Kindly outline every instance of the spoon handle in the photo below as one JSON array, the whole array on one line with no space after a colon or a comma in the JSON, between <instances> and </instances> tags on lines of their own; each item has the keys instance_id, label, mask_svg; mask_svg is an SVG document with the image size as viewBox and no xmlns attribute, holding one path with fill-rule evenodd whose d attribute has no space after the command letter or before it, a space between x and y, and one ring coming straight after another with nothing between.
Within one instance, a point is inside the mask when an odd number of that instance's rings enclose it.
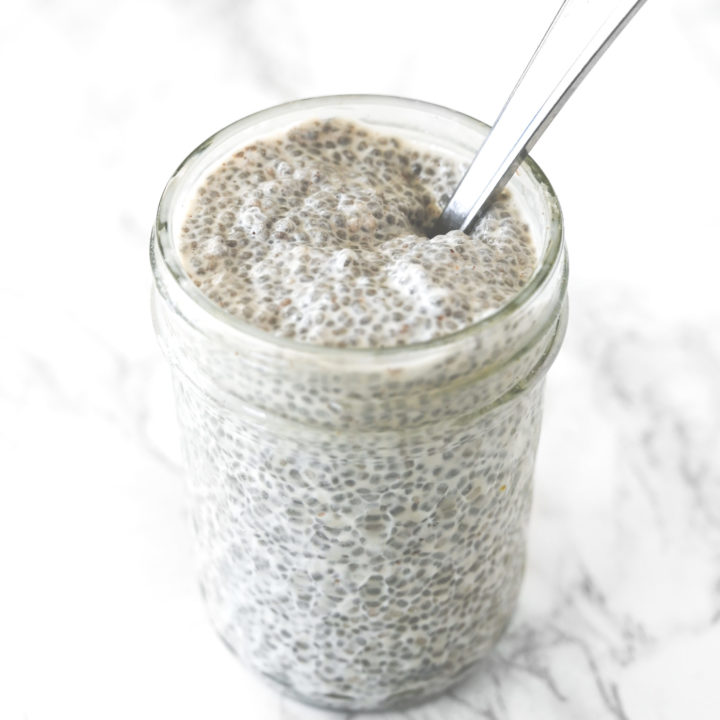
<instances>
[{"instance_id":1,"label":"spoon handle","mask_svg":"<svg viewBox=\"0 0 720 720\"><path fill-rule=\"evenodd\" d=\"M453 229L465 230L495 193L503 187L578 85L643 4L645 0L565 0L559 10L521 76L487 137L468 169L438 221L436 232L443 233Z\"/></svg>"}]
</instances>

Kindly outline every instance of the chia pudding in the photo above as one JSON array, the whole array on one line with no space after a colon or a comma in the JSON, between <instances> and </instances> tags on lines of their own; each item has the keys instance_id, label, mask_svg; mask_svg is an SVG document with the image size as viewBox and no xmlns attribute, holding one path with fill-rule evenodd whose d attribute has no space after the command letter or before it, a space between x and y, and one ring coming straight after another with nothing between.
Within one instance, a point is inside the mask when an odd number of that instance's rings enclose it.
<instances>
[{"instance_id":1,"label":"chia pudding","mask_svg":"<svg viewBox=\"0 0 720 720\"><path fill-rule=\"evenodd\" d=\"M468 326L503 305L523 287L535 269L536 253L526 225L506 190L483 216L470 236L462 232L426 237L461 177L463 168L449 156L409 145L397 136L380 135L347 120L329 119L309 121L275 137L261 139L235 152L206 178L189 209L179 241L184 269L204 294L225 310L272 334L331 347L387 347L430 340Z\"/></svg>"},{"instance_id":2,"label":"chia pudding","mask_svg":"<svg viewBox=\"0 0 720 720\"><path fill-rule=\"evenodd\" d=\"M331 97L274 111L274 124L251 118L225 130L191 156L165 190L152 245L155 275L154 320L163 349L171 362L189 478L200 580L211 620L228 646L258 671L309 703L348 710L399 707L438 693L456 681L495 644L513 612L522 579L534 460L540 426L543 379L564 333L566 267L556 200L535 165L504 191L470 232L433 236L431 228L473 154L456 137L483 135L486 127L450 111L408 101L373 98L341 103ZM392 132L369 111L381 119L394 118Z\"/></svg>"}]
</instances>

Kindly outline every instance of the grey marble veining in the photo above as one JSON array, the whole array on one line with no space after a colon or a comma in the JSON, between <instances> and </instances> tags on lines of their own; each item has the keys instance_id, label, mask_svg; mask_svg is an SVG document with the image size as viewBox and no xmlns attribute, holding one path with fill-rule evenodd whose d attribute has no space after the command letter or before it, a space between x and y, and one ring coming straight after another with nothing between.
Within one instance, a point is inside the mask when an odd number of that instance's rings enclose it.
<instances>
[{"instance_id":1,"label":"grey marble veining","mask_svg":"<svg viewBox=\"0 0 720 720\"><path fill-rule=\"evenodd\" d=\"M148 232L163 183L188 150L224 123L278 101L327 92L364 91L396 93L448 104L490 119L526 58L495 61L506 50L505 34L519 15L526 20L513 37L518 47L532 46L535 26L553 14L555 1L481 3L457 34L431 7L413 6L410 33L393 32L408 16L408 5L369 0L362 10L327 1L101 3L34 1L11 4L0 27L0 65L3 69L3 270L0 277L0 713L1 719L206 717L257 720L523 720L528 717L558 720L713 720L720 715L720 299L717 289L720 213L715 199L720 149L705 139L720 123L716 4L705 0L650 2L566 108L536 150L564 205L571 262L571 317L566 343L548 378L525 582L517 614L495 652L466 682L431 703L399 713L342 715L313 710L281 697L236 663L208 627L195 581L169 375L155 343L149 318ZM450 83L442 52L428 53L427 36L452 58L477 68L483 92L469 99L465 83ZM457 13L468 4L450 0L442 8Z\"/></svg>"}]
</instances>

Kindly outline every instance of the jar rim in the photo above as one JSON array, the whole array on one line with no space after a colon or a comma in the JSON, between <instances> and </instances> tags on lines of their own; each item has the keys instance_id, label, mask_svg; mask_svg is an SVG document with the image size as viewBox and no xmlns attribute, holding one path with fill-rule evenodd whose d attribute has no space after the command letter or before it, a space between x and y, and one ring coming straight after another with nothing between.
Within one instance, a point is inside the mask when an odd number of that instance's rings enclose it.
<instances>
[{"instance_id":1,"label":"jar rim","mask_svg":"<svg viewBox=\"0 0 720 720\"><path fill-rule=\"evenodd\" d=\"M520 166L543 191L549 210L546 242L536 270L527 284L507 302L477 321L460 329L425 341L385 347L334 347L281 337L242 320L211 301L192 281L183 268L177 246L169 232L174 196L190 166L200 163L203 152L213 144L226 141L243 129L285 113L338 106L368 106L377 105L415 110L457 122L471 128L489 130L490 126L468 115L434 103L396 96L373 94L343 94L312 97L279 104L241 118L213 134L191 152L176 169L167 184L160 199L151 240L150 259L156 285L167 298L168 289L164 286L168 282L203 313L203 317L213 323L216 330L255 340L272 347L310 355L321 354L329 358L346 359L378 356L386 359L441 348L459 342L501 322L532 300L545 285L563 254L563 221L561 208L553 187L540 167L528 155Z\"/></svg>"}]
</instances>

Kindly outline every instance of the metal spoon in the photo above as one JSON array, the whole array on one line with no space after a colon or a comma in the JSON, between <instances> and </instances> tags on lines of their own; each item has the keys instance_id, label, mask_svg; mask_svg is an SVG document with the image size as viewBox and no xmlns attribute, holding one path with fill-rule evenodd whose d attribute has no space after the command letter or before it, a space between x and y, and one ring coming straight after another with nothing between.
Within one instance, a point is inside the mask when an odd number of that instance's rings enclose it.
<instances>
[{"instance_id":1,"label":"metal spoon","mask_svg":"<svg viewBox=\"0 0 720 720\"><path fill-rule=\"evenodd\" d=\"M493 197L506 183L578 85L646 0L565 0L560 8L505 104L494 125L437 222L435 230L438 235L456 229L465 230Z\"/></svg>"}]
</instances>

